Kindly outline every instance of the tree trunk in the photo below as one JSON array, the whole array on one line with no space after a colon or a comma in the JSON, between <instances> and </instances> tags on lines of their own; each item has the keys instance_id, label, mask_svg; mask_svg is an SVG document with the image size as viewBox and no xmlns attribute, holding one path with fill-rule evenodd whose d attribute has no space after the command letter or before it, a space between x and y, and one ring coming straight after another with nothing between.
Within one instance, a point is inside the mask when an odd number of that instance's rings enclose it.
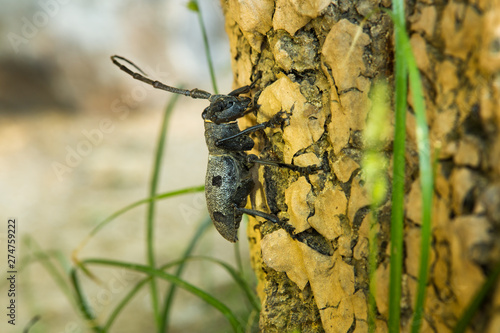
<instances>
[{"instance_id":1,"label":"tree trunk","mask_svg":"<svg viewBox=\"0 0 500 333\"><path fill-rule=\"evenodd\" d=\"M431 142L435 151L437 162L433 211L433 246L429 284L422 331L449 332L495 265L500 262L500 240L499 236L500 216L500 89L499 81L500 65L500 1L480 1L470 4L453 1L431 4L427 1L418 1L407 9L411 42L423 80ZM406 247L405 272L408 278L404 291L408 296L407 315L411 315L414 287L418 270L420 214L419 209L419 179L413 179L407 196L405 241ZM470 327L473 332L500 332L500 289L496 288L496 294L484 303ZM410 139L414 145L415 139L413 113L408 113Z\"/></svg>"},{"instance_id":2,"label":"tree trunk","mask_svg":"<svg viewBox=\"0 0 500 333\"><path fill-rule=\"evenodd\" d=\"M325 170L309 175L274 167L259 167L260 186L251 201L252 208L275 215L295 228L294 233L302 235L299 242L275 224L262 218L250 219L247 232L250 242L253 267L258 278L258 293L262 303L259 328L264 332L288 332L296 329L302 332L366 332L368 328L368 223L369 200L364 191L360 165L363 150L361 137L371 103L369 95L376 79L392 80L393 65L392 22L379 8L390 8L390 1L349 1L235 0L221 0L230 42L235 86L246 85L258 77L256 88L259 107L256 117L250 115L240 122L241 128L264 122L281 110L291 112L292 116L283 126L269 129L255 139L258 143L254 153L265 159L303 166L329 164ZM423 79L432 148L438 153L433 220L433 239L429 283L422 331L450 332L462 312L499 258L500 199L500 119L498 74L500 70L500 2L478 1L474 4L416 1L406 8L412 44ZM401 325L404 332L408 330L411 319L419 261L420 229L420 191L413 111L411 101L407 115L408 129L406 163L405 252ZM377 331L387 331L387 289L389 261L390 201L379 212L379 260L377 272ZM488 328L493 332L499 319L500 290L475 319L473 330L482 333Z\"/></svg>"}]
</instances>

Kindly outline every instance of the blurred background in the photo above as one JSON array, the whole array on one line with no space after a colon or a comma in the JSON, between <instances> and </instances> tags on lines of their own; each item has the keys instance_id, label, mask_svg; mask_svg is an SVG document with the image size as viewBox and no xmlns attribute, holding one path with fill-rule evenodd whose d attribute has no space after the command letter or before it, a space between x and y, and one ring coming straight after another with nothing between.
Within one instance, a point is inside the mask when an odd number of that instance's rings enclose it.
<instances>
[{"instance_id":1,"label":"blurred background","mask_svg":"<svg viewBox=\"0 0 500 333\"><path fill-rule=\"evenodd\" d=\"M187 9L187 0L109 0L105 1L51 0L0 0L0 131L0 208L2 223L0 230L1 276L6 272L7 218L16 218L18 222L16 255L18 272L16 326L9 325L2 310L0 332L19 332L37 314L40 319L29 332L88 332L87 326L41 261L31 260L37 251L50 254L62 275L71 264L71 253L99 222L128 204L147 197L156 144L164 109L172 94L153 89L127 75L111 63L110 55L117 54L131 59L152 77L174 86L203 89L213 93L197 14ZM201 115L208 102L181 97L176 105L169 127L159 189L159 193L204 184L207 157ZM157 262L161 264L179 258L206 213L203 192L158 202L155 229ZM142 206L125 214L102 229L80 252L79 258L96 257L146 263L145 223L146 209ZM98 284L81 275L88 297L99 318L106 319L111 310L141 276L121 270L96 266L93 272L102 283ZM200 3L211 48L219 90L226 93L232 89L229 49L221 8L217 0ZM220 321L229 328L224 318L212 308L187 292L178 292L171 332L221 331L216 326ZM145 288L127 307L113 326L112 332L154 331L149 289ZM184 277L223 300L231 291L232 280L214 265L199 262L190 265ZM233 246L216 233L211 225L197 251L233 263ZM3 277L0 286L0 306L5 309L8 287Z\"/></svg>"}]
</instances>

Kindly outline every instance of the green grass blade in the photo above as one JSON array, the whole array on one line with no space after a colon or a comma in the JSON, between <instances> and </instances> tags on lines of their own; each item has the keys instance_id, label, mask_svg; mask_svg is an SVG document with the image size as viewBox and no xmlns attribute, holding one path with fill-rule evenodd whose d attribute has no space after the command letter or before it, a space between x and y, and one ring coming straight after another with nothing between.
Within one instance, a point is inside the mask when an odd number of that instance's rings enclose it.
<instances>
[{"instance_id":1,"label":"green grass blade","mask_svg":"<svg viewBox=\"0 0 500 333\"><path fill-rule=\"evenodd\" d=\"M403 37L404 45L404 50L408 64L409 78L413 103L416 119L416 137L419 156L419 168L422 196L422 214L421 237L420 263L416 299L412 324L412 333L418 333L423 319L425 298L429 268L429 260L431 248L432 228L432 205L434 189L434 183L433 164L429 140L429 136L422 85L419 72L411 47L408 37L405 33Z\"/></svg>"},{"instance_id":2,"label":"green grass blade","mask_svg":"<svg viewBox=\"0 0 500 333\"><path fill-rule=\"evenodd\" d=\"M391 225L391 250L390 248L391 257L389 291L389 317L388 324L389 332L396 333L400 331L400 309L403 251L404 207L405 163L406 117L407 101L407 68L402 49L402 36L405 32L399 27L404 27L404 1L400 0L393 1L393 20L397 22L403 22L402 26L395 24L395 38L396 42L395 55L395 128L393 156L393 173L392 196Z\"/></svg>"},{"instance_id":3,"label":"green grass blade","mask_svg":"<svg viewBox=\"0 0 500 333\"><path fill-rule=\"evenodd\" d=\"M152 201L174 197L179 195L200 192L204 191L204 184L199 186L195 186L173 191L167 192L151 197L134 202L115 212L97 224L92 230L86 238L89 239L99 232L102 228L115 219L120 216L134 208Z\"/></svg>"},{"instance_id":4,"label":"green grass blade","mask_svg":"<svg viewBox=\"0 0 500 333\"><path fill-rule=\"evenodd\" d=\"M197 13L198 18L203 38L204 43L205 55L208 63L210 75L214 92L214 94L218 94L218 90L216 81L214 68L210 50L207 33L200 8L197 0L190 0L187 5L188 9L189 9Z\"/></svg>"},{"instance_id":5,"label":"green grass blade","mask_svg":"<svg viewBox=\"0 0 500 333\"><path fill-rule=\"evenodd\" d=\"M111 313L104 327L104 331L107 332L109 331L112 325L117 317L125 307L137 293L145 285L151 280L151 276L138 282L127 294L119 303Z\"/></svg>"},{"instance_id":6,"label":"green grass blade","mask_svg":"<svg viewBox=\"0 0 500 333\"><path fill-rule=\"evenodd\" d=\"M180 279L174 275L166 273L161 270L155 269L148 266L137 264L101 259L87 259L82 261L82 264L94 264L119 267L147 274L152 277L160 278L175 284L205 301L213 307L220 311L229 321L235 332L242 332L243 330L241 324L233 313L228 307L211 295L204 291L185 281Z\"/></svg>"},{"instance_id":7,"label":"green grass blade","mask_svg":"<svg viewBox=\"0 0 500 333\"><path fill-rule=\"evenodd\" d=\"M253 290L246 281L242 278L240 273L228 264L219 260L213 258L200 256L198 257L188 257L200 237L211 223L211 219L205 219L201 224L182 258L178 260L169 263L161 267L160 270L164 270L175 265L179 265L179 267L174 275L179 278L186 263L191 260L201 260L210 261L220 265L229 273L244 292L253 308L258 313L260 310L260 303ZM138 282L134 288L130 291L113 311L108 320L105 326L105 329L109 329L113 322L124 307L132 298L150 279L150 277ZM162 327L164 333L167 331L169 322L168 317L175 289L178 285L172 284L165 302L166 315L165 323Z\"/></svg>"},{"instance_id":8,"label":"green grass blade","mask_svg":"<svg viewBox=\"0 0 500 333\"><path fill-rule=\"evenodd\" d=\"M189 257L193 251L195 246L198 242L201 237L207 229L211 224L211 219L209 218L205 218L197 229L195 235L191 239L189 244L181 258L181 262L177 270L174 275L179 278L181 275L184 269L186 261L185 259ZM160 332L167 332L169 327L170 319L170 315L172 308L172 304L176 291L177 285L172 283L166 295L162 313L162 319L160 327Z\"/></svg>"},{"instance_id":9,"label":"green grass blade","mask_svg":"<svg viewBox=\"0 0 500 333\"><path fill-rule=\"evenodd\" d=\"M403 9L396 10L397 6L402 8L403 4L398 2L398 4L395 3L394 12L391 16L395 24L396 38L396 55L402 58L400 60L405 62L407 71L408 71L414 109L416 117L416 122L417 144L419 155L419 162L421 187L422 191L422 215L421 238L421 248L419 274L418 281L411 332L416 333L419 331L423 318L427 279L428 277L430 252L432 233L432 205L434 186L433 164L431 154L422 85L419 72L404 25L405 23ZM389 327L391 332L395 332L399 331L399 317L396 324L389 319ZM391 259L391 272L392 274L392 257ZM393 282L391 274L391 287ZM396 301L391 298L390 301ZM390 314L392 313L390 305Z\"/></svg>"},{"instance_id":10,"label":"green grass blade","mask_svg":"<svg viewBox=\"0 0 500 333\"><path fill-rule=\"evenodd\" d=\"M82 289L78 278L76 269L72 269L70 273L70 278L74 289L76 294L76 298L79 305L79 308L84 317L88 322L92 330L99 333L104 332L97 322L94 314L92 309L85 296Z\"/></svg>"},{"instance_id":11,"label":"green grass blade","mask_svg":"<svg viewBox=\"0 0 500 333\"><path fill-rule=\"evenodd\" d=\"M467 307L464 311L456 325L452 333L462 333L466 332L467 327L470 322L477 311L479 307L485 298L493 289L497 284L498 280L500 276L500 262L495 268L491 274L478 291Z\"/></svg>"},{"instance_id":12,"label":"green grass blade","mask_svg":"<svg viewBox=\"0 0 500 333\"><path fill-rule=\"evenodd\" d=\"M224 268L231 276L242 290L243 290L254 310L259 311L261 310L261 305L259 300L252 287L246 282L242 276L238 271L228 264L218 259L204 256L196 256L189 259L198 259L213 262L218 264Z\"/></svg>"},{"instance_id":13,"label":"green grass blade","mask_svg":"<svg viewBox=\"0 0 500 333\"><path fill-rule=\"evenodd\" d=\"M154 198L157 194L157 189L159 180L160 172L164 149L166 142L166 134L170 118L179 95L176 94L171 97L164 113L160 131L158 138L152 174L150 185L149 196ZM155 200L151 200L148 206L146 220L146 241L147 261L149 266L153 268L156 267L154 249L154 226L155 204ZM153 278L150 283L152 306L155 320L158 328L160 327L161 319L159 309L158 293L155 279Z\"/></svg>"},{"instance_id":14,"label":"green grass blade","mask_svg":"<svg viewBox=\"0 0 500 333\"><path fill-rule=\"evenodd\" d=\"M49 252L43 251L38 243L31 237L26 237L24 243L30 251L33 258L30 262L39 261L55 282L57 285L70 301L72 305L76 305L71 291L71 287L67 280L66 276L62 274L56 266L52 261L52 257L59 257L61 253L55 252ZM26 265L29 261L24 261Z\"/></svg>"},{"instance_id":15,"label":"green grass blade","mask_svg":"<svg viewBox=\"0 0 500 333\"><path fill-rule=\"evenodd\" d=\"M23 333L29 333L29 332L34 325L41 319L41 317L40 315L36 315L32 317L25 326L23 330Z\"/></svg>"},{"instance_id":16,"label":"green grass blade","mask_svg":"<svg viewBox=\"0 0 500 333\"><path fill-rule=\"evenodd\" d=\"M238 270L242 276L244 274L240 248L240 242L235 242L233 245L235 259Z\"/></svg>"},{"instance_id":17,"label":"green grass blade","mask_svg":"<svg viewBox=\"0 0 500 333\"><path fill-rule=\"evenodd\" d=\"M106 330L108 332L115 320L121 312L143 286L151 280L150 276L136 283L136 284L125 296L119 303L111 313L104 327L105 332ZM164 265L159 268L160 270L164 270L169 268L173 266L182 264L186 260L179 260Z\"/></svg>"},{"instance_id":18,"label":"green grass blade","mask_svg":"<svg viewBox=\"0 0 500 333\"><path fill-rule=\"evenodd\" d=\"M204 256L192 256L183 258L168 264L171 266L179 264L183 264L188 261L195 260L202 260L212 262L217 264L224 268L231 276L233 279L246 295L251 305L254 310L260 311L261 307L260 302L252 287L250 285L242 276L238 270L234 268L230 265L225 262L215 258Z\"/></svg>"},{"instance_id":19,"label":"green grass blade","mask_svg":"<svg viewBox=\"0 0 500 333\"><path fill-rule=\"evenodd\" d=\"M160 270L164 270L173 266L178 265L183 268L188 261L195 260L203 260L215 263L223 267L232 277L245 294L253 307L253 311L258 313L260 310L260 302L253 290L235 269L228 264L220 260L203 256L198 256L194 257L186 257L167 264L161 267ZM122 300L112 312L105 326L105 330L109 330L112 324L118 315L133 297L152 277L148 277L138 282L134 287ZM174 276L178 278L179 268ZM206 228L203 222L200 229ZM89 261L85 261L85 263L89 263ZM173 286L177 286L176 284L172 284ZM203 234L203 230L202 232L198 234Z\"/></svg>"},{"instance_id":20,"label":"green grass blade","mask_svg":"<svg viewBox=\"0 0 500 333\"><path fill-rule=\"evenodd\" d=\"M184 194L200 192L204 191L204 185L199 186L189 187L184 189L172 191L160 194L153 197L148 198L140 200L128 205L112 214L97 224L82 242L73 250L72 257L73 262L77 265L79 260L78 258L79 254L87 244L102 228L115 219L121 215L134 208L146 203L156 200L164 199ZM91 275L88 271L86 274Z\"/></svg>"}]
</instances>

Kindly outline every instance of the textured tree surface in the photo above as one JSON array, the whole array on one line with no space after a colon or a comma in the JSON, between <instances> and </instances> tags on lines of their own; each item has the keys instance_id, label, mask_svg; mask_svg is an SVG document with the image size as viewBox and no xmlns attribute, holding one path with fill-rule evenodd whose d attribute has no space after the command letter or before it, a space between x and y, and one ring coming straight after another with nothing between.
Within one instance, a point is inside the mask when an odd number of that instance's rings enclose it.
<instances>
[{"instance_id":1,"label":"textured tree surface","mask_svg":"<svg viewBox=\"0 0 500 333\"><path fill-rule=\"evenodd\" d=\"M249 204L255 209L276 215L291 225L303 236L301 241L293 240L286 231L263 219L251 219L247 232L250 242L253 267L259 280L258 293L262 303L260 327L263 332L286 332L297 329L303 332L367 332L368 266L368 199L364 190L360 162L363 150L361 136L371 104L370 92L376 80L382 78L392 81L393 49L391 20L376 8L390 8L390 1L346 1L254 0L222 0L231 49L235 86L247 85L261 73L254 92L260 106L256 117L250 115L240 123L241 128L264 122L281 110L291 112L291 117L283 126L270 129L258 135L255 153L264 158L302 166L326 163L329 167L313 175L304 175L281 168L260 167L258 173L260 185ZM432 148L437 158L435 198L433 208L433 241L423 331L449 332L499 257L500 191L499 83L500 63L500 6L497 2L479 0L472 3L417 1L406 6L409 32L423 80ZM414 116L410 101L407 117L405 244L401 331L408 331L414 302L419 260L421 205ZM379 262L377 268L377 331L387 331L390 201L380 209L378 229ZM494 331L500 327L500 290L485 302L471 329L478 332Z\"/></svg>"},{"instance_id":2,"label":"textured tree surface","mask_svg":"<svg viewBox=\"0 0 500 333\"><path fill-rule=\"evenodd\" d=\"M424 331L448 332L492 269L500 260L499 254L500 244L499 232L500 220L500 56L500 1L474 1L468 4L456 1L433 3L426 1L418 1L407 9L411 40L423 81L431 140L437 160L435 196L433 207L433 248L430 267L431 271L425 311ZM420 215L420 190L416 173L409 179L406 203L406 254L405 263L406 283L404 287L406 318L411 315L418 266ZM483 304L471 327L476 332L500 332L500 288L496 293ZM408 129L411 146L415 141L414 118L410 111Z\"/></svg>"}]
</instances>

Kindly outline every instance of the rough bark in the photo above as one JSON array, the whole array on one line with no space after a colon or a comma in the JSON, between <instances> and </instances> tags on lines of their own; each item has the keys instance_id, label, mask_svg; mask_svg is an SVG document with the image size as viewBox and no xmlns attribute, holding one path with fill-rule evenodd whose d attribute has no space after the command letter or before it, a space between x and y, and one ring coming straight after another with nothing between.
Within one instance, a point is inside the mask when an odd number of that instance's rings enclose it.
<instances>
[{"instance_id":1,"label":"rough bark","mask_svg":"<svg viewBox=\"0 0 500 333\"><path fill-rule=\"evenodd\" d=\"M244 127L265 121L281 110L293 110L289 123L280 128L267 129L265 135L258 135L255 153L268 159L305 166L328 161L329 170L306 176L281 168L259 167L259 180L262 185L252 199L252 208L279 216L311 239L319 234L331 247L331 255L324 255L304 243L293 239L282 229L263 219L251 219L247 231L250 242L253 267L259 280L258 293L262 303L260 329L265 332L287 332L298 328L302 332L367 332L368 265L368 199L363 189L360 161L363 150L361 138L370 104L369 94L374 82L381 77L392 81L392 22L383 12L375 11L378 7L389 8L390 1L331 1L266 0L252 1L222 0L231 49L235 86L247 85L261 72L256 88L259 107L256 118L252 114L239 123ZM498 2L478 1L472 3L416 1L407 6L408 21L412 44L423 79L432 147L438 154L433 221L433 248L423 331L449 332L495 262L499 262L500 188L500 119L498 75L500 68L500 10ZM411 319L418 268L420 237L420 194L414 120L410 102L407 118L408 136L406 162L405 253L401 329L407 331ZM377 273L377 331L386 331L390 201L380 210L378 237L380 251ZM499 319L500 290L488 302L475 321L474 331L494 330Z\"/></svg>"},{"instance_id":2,"label":"rough bark","mask_svg":"<svg viewBox=\"0 0 500 333\"><path fill-rule=\"evenodd\" d=\"M449 332L495 264L499 262L500 182L500 87L498 83L500 68L500 1L444 2L415 1L407 10L411 41L423 80L431 142L438 160L436 174L435 197L433 207L433 250L431 258L431 268L423 331ZM407 278L404 291L407 296L407 320L411 314L418 266L420 217L418 177L411 181L406 203L406 247L405 270ZM500 291L497 287L496 293L484 303L471 326L473 332L498 332L500 320L499 312ZM415 139L414 118L410 111L408 131L412 145Z\"/></svg>"}]
</instances>

